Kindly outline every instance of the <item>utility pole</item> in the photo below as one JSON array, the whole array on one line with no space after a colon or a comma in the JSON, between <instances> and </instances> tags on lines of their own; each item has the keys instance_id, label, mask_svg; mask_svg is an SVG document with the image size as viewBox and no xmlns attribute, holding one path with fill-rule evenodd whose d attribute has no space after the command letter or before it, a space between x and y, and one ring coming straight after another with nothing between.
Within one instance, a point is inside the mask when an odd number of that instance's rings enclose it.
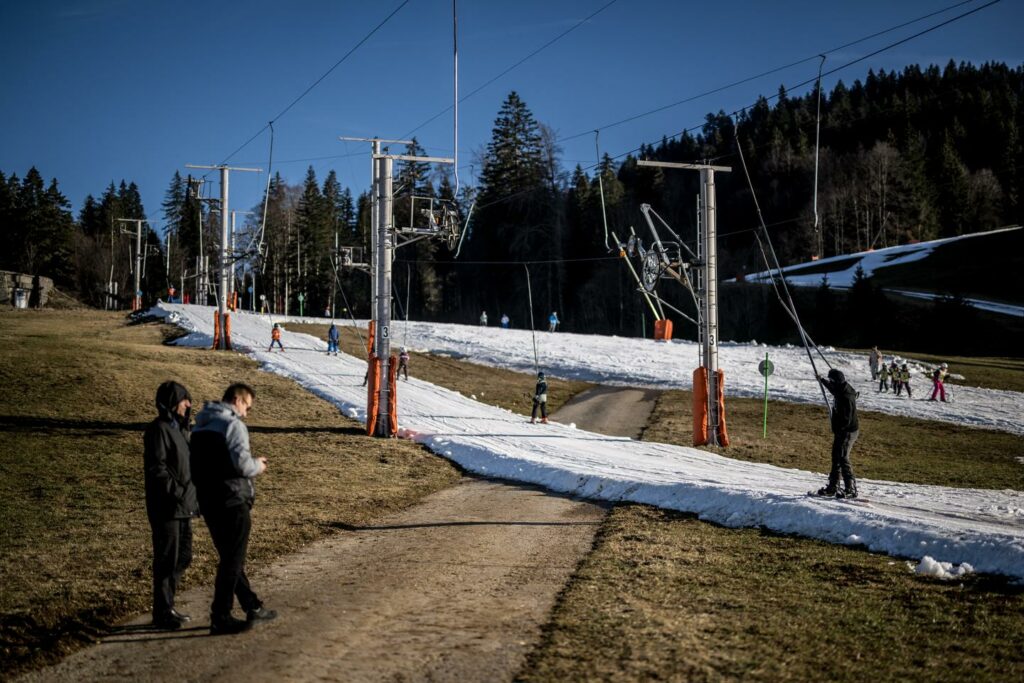
<instances>
[{"instance_id":1,"label":"utility pole","mask_svg":"<svg viewBox=\"0 0 1024 683\"><path fill-rule=\"evenodd\" d=\"M390 437L390 408L391 388L389 383L390 371L390 331L392 292L392 263L394 250L397 246L397 232L393 222L393 162L397 160L413 162L428 162L454 164L452 158L424 157L381 153L381 142L412 145L412 141L342 137L341 140L372 142L372 181L371 240L372 262L371 266L372 288L374 299L372 309L374 331L373 342L373 355L379 364L379 387L376 399L377 417L373 436Z\"/></svg>"},{"instance_id":2,"label":"utility pole","mask_svg":"<svg viewBox=\"0 0 1024 683\"><path fill-rule=\"evenodd\" d=\"M699 170L701 186L699 200L697 254L698 259L696 296L702 319L698 329L702 366L707 370L708 382L707 393L708 445L719 445L718 433L720 421L719 410L718 347L719 343L718 324L717 228L715 172L731 172L731 167L639 160L637 165L674 169Z\"/></svg>"},{"instance_id":3,"label":"utility pole","mask_svg":"<svg viewBox=\"0 0 1024 683\"><path fill-rule=\"evenodd\" d=\"M218 308L216 329L224 331L218 338L215 333L215 348L229 350L231 347L228 333L229 327L229 319L227 308L229 260L227 254L229 243L229 173L233 170L238 171L261 172L262 169L231 167L224 165L213 166L193 165L185 165L189 168L220 170L221 180L221 231L220 254L220 280Z\"/></svg>"},{"instance_id":4,"label":"utility pole","mask_svg":"<svg viewBox=\"0 0 1024 683\"><path fill-rule=\"evenodd\" d=\"M132 303L132 311L141 309L142 302L141 291L142 257L143 259L142 244L142 223L149 223L144 219L130 219L118 218L117 221L123 223L134 223L136 240L134 276L134 287ZM122 231L131 235L131 231L125 230L122 226Z\"/></svg>"}]
</instances>

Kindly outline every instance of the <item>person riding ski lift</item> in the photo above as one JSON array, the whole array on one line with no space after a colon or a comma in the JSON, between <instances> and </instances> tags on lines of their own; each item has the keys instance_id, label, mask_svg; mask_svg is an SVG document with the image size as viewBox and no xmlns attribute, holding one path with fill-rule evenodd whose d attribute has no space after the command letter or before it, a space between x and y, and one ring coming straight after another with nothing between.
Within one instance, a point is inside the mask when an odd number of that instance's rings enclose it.
<instances>
[{"instance_id":1,"label":"person riding ski lift","mask_svg":"<svg viewBox=\"0 0 1024 683\"><path fill-rule=\"evenodd\" d=\"M544 372L538 372L531 414L531 424L536 422L538 409L541 415L541 424L548 424L547 413L547 385Z\"/></svg>"},{"instance_id":2,"label":"person riding ski lift","mask_svg":"<svg viewBox=\"0 0 1024 683\"><path fill-rule=\"evenodd\" d=\"M398 359L399 363L396 375L404 373L404 379L408 381L408 366L410 355L408 351L405 347L401 347L400 353Z\"/></svg>"},{"instance_id":3,"label":"person riding ski lift","mask_svg":"<svg viewBox=\"0 0 1024 683\"><path fill-rule=\"evenodd\" d=\"M858 494L850 457L850 452L859 435L859 424L856 405L857 392L847 381L843 373L835 368L829 370L827 379L818 375L817 379L834 397L834 404L831 416L831 427L833 434L833 443L831 453L831 467L827 485L817 491L817 495L845 498L856 498ZM841 475L844 487L841 491L838 486Z\"/></svg>"},{"instance_id":4,"label":"person riding ski lift","mask_svg":"<svg viewBox=\"0 0 1024 683\"><path fill-rule=\"evenodd\" d=\"M281 329L279 324L275 323L272 329L272 340L270 345L267 351L272 351L275 343L283 353L284 349L281 340Z\"/></svg>"},{"instance_id":5,"label":"person riding ski lift","mask_svg":"<svg viewBox=\"0 0 1024 683\"><path fill-rule=\"evenodd\" d=\"M328 331L328 348L327 353L329 356L332 352L336 357L338 354L338 346L340 335L336 325L333 321Z\"/></svg>"}]
</instances>

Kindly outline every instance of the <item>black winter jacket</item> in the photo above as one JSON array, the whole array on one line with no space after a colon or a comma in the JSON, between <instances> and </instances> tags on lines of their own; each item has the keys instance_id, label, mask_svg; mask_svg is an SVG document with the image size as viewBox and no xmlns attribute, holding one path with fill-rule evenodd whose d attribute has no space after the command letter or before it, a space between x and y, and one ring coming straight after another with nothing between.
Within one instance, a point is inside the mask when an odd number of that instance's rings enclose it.
<instances>
[{"instance_id":1,"label":"black winter jacket","mask_svg":"<svg viewBox=\"0 0 1024 683\"><path fill-rule=\"evenodd\" d=\"M822 378L821 383L835 398L831 421L832 433L851 433L859 430L859 424L856 405L857 391L845 380L838 381Z\"/></svg>"},{"instance_id":2,"label":"black winter jacket","mask_svg":"<svg viewBox=\"0 0 1024 683\"><path fill-rule=\"evenodd\" d=\"M169 416L160 416L148 425L144 435L144 457L146 504L149 518L154 521L190 518L198 512L196 492L190 473L190 451L187 439L177 421Z\"/></svg>"}]
</instances>

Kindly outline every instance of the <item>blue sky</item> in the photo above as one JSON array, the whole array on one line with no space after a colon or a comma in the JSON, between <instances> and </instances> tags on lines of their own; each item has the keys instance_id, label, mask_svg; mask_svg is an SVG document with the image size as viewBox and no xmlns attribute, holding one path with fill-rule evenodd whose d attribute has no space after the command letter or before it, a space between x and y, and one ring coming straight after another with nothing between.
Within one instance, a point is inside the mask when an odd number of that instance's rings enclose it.
<instances>
[{"instance_id":1,"label":"blue sky","mask_svg":"<svg viewBox=\"0 0 1024 683\"><path fill-rule=\"evenodd\" d=\"M264 0L172 3L120 0L42 0L36 3L0 1L0 171L22 175L34 164L47 180L55 176L77 214L87 194L100 195L109 182L136 181L148 215L158 229L163 225L160 204L175 169L186 174L185 164L217 164L265 126L401 4L402 0L271 2ZM813 55L952 5L956 1L760 2L741 0L727 3L651 0L529 0L458 0L460 95L466 95L591 14L597 15L459 105L459 172L465 183L489 138L495 115L510 90L516 90L540 121L552 127L563 140L563 166L595 163L593 129ZM339 142L338 135L401 138L413 131L430 154L450 156L454 150L452 113L419 127L452 104L452 0L410 0L377 32L274 124L274 171L297 184L312 164L321 182L331 168L356 194L369 184L368 144ZM1024 2L1006 0L826 78L825 87L864 78L869 68L894 69L913 63L1024 61ZM709 111L734 111L763 94L815 77L816 58L781 72L600 132L600 151L616 155L701 123ZM977 0L827 56L826 71L985 3ZM259 202L267 176L248 173L231 176L231 208L247 210ZM270 138L266 130L228 160L231 164L267 168Z\"/></svg>"}]
</instances>

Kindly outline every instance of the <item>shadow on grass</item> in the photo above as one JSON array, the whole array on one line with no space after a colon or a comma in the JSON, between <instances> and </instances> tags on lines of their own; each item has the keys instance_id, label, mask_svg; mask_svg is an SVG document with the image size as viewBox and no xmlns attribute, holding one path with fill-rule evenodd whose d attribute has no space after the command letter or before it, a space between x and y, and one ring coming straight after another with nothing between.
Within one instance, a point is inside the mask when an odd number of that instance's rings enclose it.
<instances>
[{"instance_id":1,"label":"shadow on grass","mask_svg":"<svg viewBox=\"0 0 1024 683\"><path fill-rule=\"evenodd\" d=\"M26 416L5 416L0 416L0 429L7 431L66 430L107 432L116 431L143 431L149 423L139 422L124 422L93 420L86 420L40 417Z\"/></svg>"},{"instance_id":2,"label":"shadow on grass","mask_svg":"<svg viewBox=\"0 0 1024 683\"><path fill-rule=\"evenodd\" d=\"M324 525L331 528L354 532L399 530L431 528L489 526L552 527L599 526L602 522L547 522L525 521L452 521L450 522L436 522L413 524L383 525L377 526L360 526L339 522L329 522Z\"/></svg>"}]
</instances>

